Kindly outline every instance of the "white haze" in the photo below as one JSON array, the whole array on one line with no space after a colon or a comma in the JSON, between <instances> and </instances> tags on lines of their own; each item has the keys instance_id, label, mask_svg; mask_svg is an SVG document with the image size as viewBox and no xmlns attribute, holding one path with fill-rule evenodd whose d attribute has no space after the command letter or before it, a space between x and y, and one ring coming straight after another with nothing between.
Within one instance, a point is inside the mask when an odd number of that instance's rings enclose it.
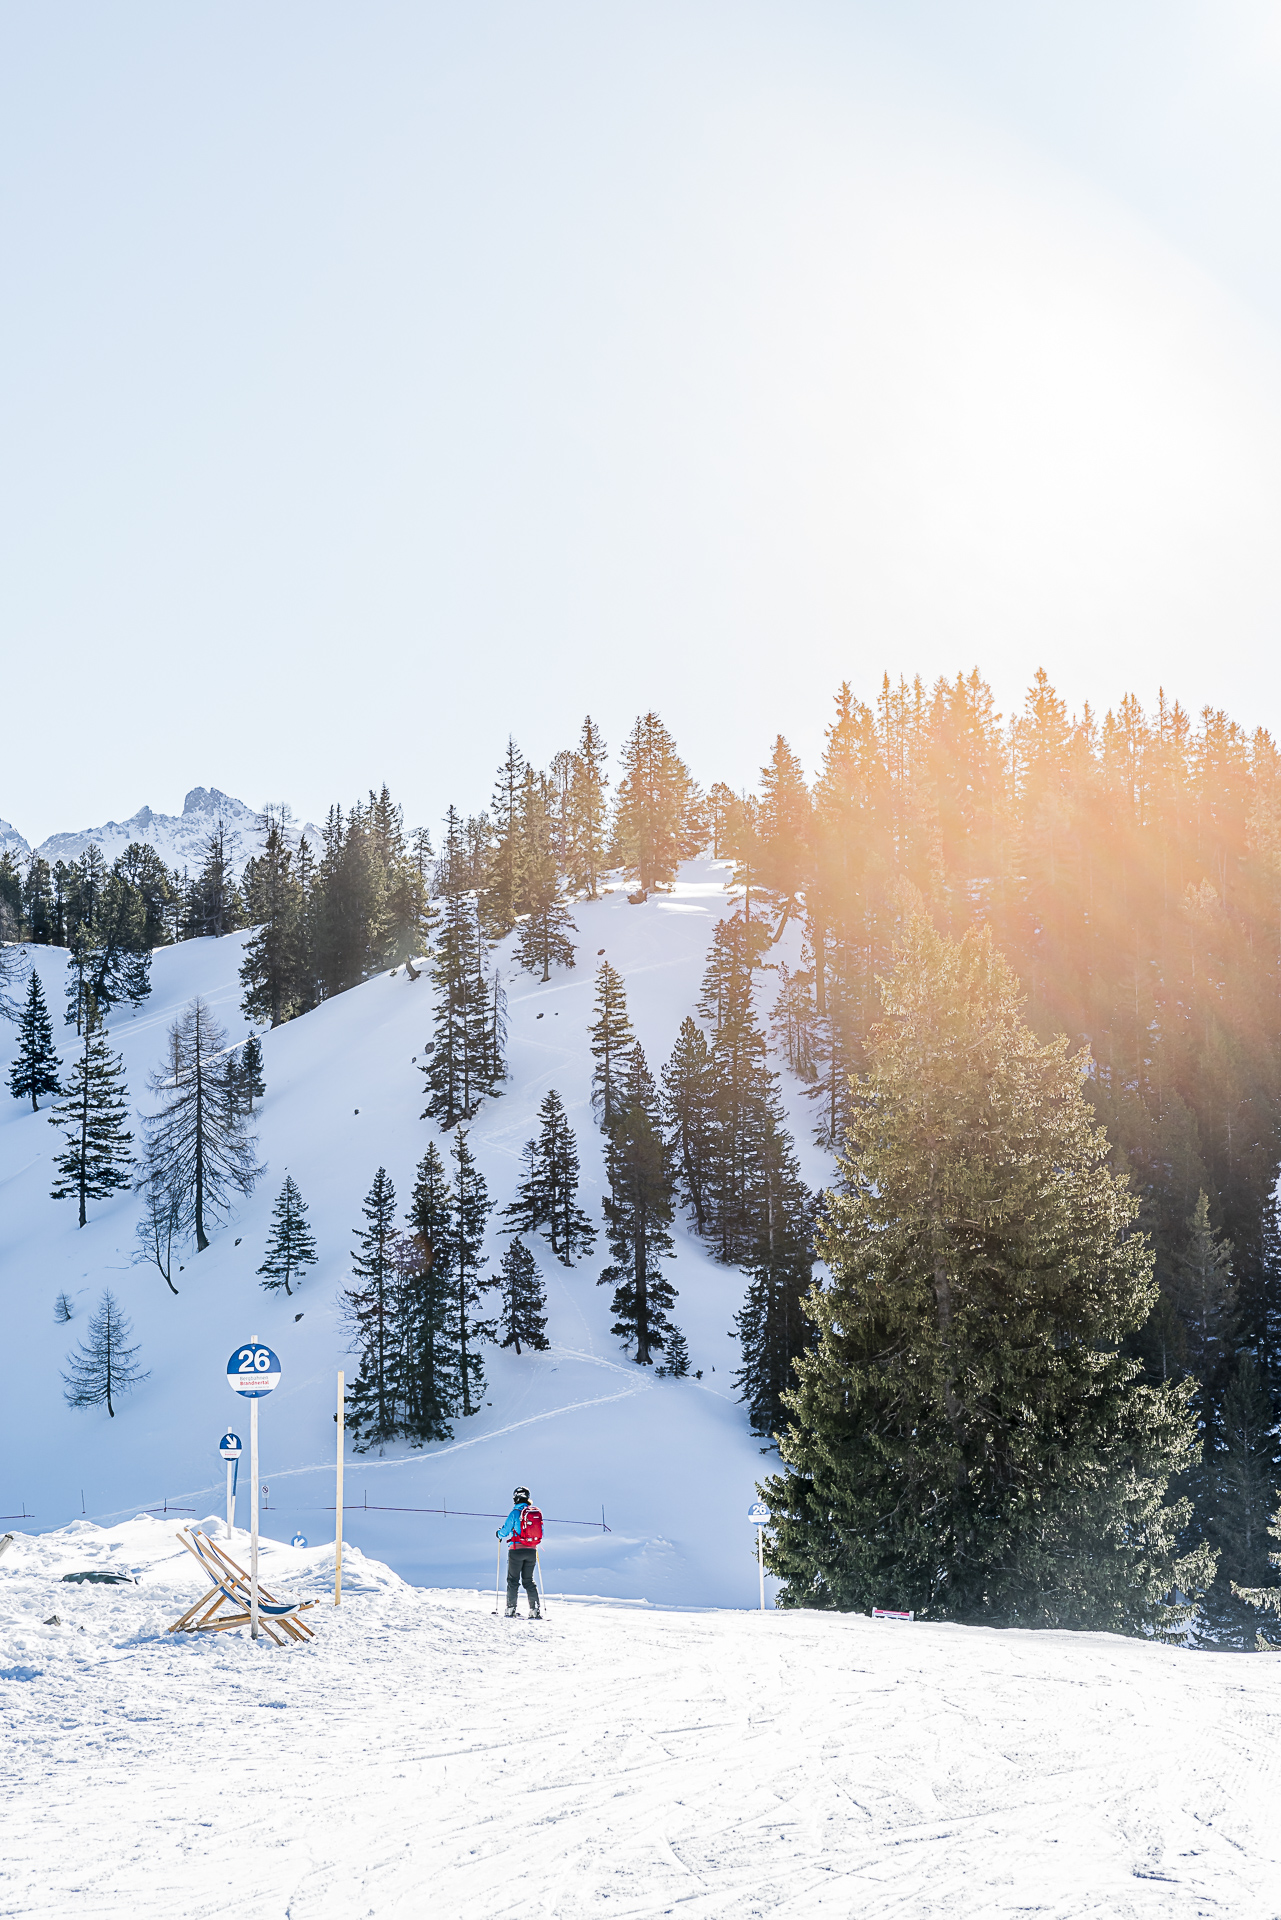
<instances>
[{"instance_id":1,"label":"white haze","mask_svg":"<svg viewBox=\"0 0 1281 1920\"><path fill-rule=\"evenodd\" d=\"M975 46L930 28L890 41L882 9L492 7L481 12L383 5L353 12L328 6L11 16L0 122L8 178L5 477L0 566L8 706L0 812L33 841L73 821L177 808L192 783L291 801L303 818L386 778L417 820L482 800L508 728L539 761L565 743L589 707L615 742L640 706L659 706L700 775L748 781L780 728L813 763L835 683L982 665L1007 711L1040 663L1075 704L1165 688L1265 725L1276 720L1281 377L1274 336L1225 265L1141 192L1108 194L1106 153L1087 166L1063 131L1086 95L1054 88L1046 142L962 71L1001 9L975 9ZM1214 99L1261 86L1225 65ZM1165 66L1163 100L1196 84ZM1232 8L1225 36L1259 23Z\"/></svg>"}]
</instances>

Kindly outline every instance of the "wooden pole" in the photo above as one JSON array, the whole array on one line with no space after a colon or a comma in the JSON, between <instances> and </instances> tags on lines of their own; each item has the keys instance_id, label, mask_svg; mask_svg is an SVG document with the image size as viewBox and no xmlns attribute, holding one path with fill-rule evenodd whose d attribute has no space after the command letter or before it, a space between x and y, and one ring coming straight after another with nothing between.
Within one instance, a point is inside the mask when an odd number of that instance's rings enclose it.
<instances>
[{"instance_id":1,"label":"wooden pole","mask_svg":"<svg viewBox=\"0 0 1281 1920\"><path fill-rule=\"evenodd\" d=\"M343 1510L344 1441L345 1437L345 1378L343 1370L337 1373L337 1428L335 1570L334 1605L340 1607L341 1601Z\"/></svg>"},{"instance_id":2,"label":"wooden pole","mask_svg":"<svg viewBox=\"0 0 1281 1920\"><path fill-rule=\"evenodd\" d=\"M251 1638L256 1641L259 1635L258 1570L259 1544L259 1467L258 1444L258 1398L250 1401L251 1451L251 1602L250 1614Z\"/></svg>"}]
</instances>

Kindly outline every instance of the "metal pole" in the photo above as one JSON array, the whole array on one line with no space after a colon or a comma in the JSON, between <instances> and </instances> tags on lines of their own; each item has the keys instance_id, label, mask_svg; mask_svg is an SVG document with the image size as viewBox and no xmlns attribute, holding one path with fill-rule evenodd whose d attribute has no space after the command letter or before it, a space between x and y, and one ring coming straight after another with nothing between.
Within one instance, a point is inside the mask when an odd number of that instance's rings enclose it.
<instances>
[{"instance_id":1,"label":"metal pole","mask_svg":"<svg viewBox=\"0 0 1281 1920\"><path fill-rule=\"evenodd\" d=\"M233 1471L234 1463L229 1459L226 1464L227 1480L227 1525L228 1541L232 1537L234 1517Z\"/></svg>"},{"instance_id":2,"label":"metal pole","mask_svg":"<svg viewBox=\"0 0 1281 1920\"><path fill-rule=\"evenodd\" d=\"M256 1641L259 1636L258 1560L259 1546L259 1476L258 1439L258 1399L250 1400L251 1449L251 1638Z\"/></svg>"},{"instance_id":3,"label":"metal pole","mask_svg":"<svg viewBox=\"0 0 1281 1920\"><path fill-rule=\"evenodd\" d=\"M334 1605L338 1607L341 1603L343 1509L344 1440L345 1432L345 1376L343 1370L337 1373L337 1436L336 1491L335 1570Z\"/></svg>"},{"instance_id":4,"label":"metal pole","mask_svg":"<svg viewBox=\"0 0 1281 1920\"><path fill-rule=\"evenodd\" d=\"M758 1525L758 1560L760 1595L760 1610L765 1611L764 1571L763 1564L763 1528Z\"/></svg>"}]
</instances>

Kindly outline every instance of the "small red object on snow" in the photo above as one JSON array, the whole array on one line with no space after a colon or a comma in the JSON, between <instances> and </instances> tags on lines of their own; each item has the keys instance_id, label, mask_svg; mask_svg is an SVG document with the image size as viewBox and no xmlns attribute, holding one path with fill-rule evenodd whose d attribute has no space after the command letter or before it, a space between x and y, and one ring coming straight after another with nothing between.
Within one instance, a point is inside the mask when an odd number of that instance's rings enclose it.
<instances>
[{"instance_id":1,"label":"small red object on snow","mask_svg":"<svg viewBox=\"0 0 1281 1920\"><path fill-rule=\"evenodd\" d=\"M912 1622L914 1618L914 1612L910 1610L885 1609L873 1607L871 1611L871 1618L907 1622Z\"/></svg>"}]
</instances>

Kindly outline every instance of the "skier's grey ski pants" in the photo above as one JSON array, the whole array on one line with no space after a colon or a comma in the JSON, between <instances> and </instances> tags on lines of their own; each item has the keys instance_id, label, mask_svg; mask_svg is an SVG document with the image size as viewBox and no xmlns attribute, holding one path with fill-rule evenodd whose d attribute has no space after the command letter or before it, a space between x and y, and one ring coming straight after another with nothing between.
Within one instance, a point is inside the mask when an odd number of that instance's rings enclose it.
<instances>
[{"instance_id":1,"label":"skier's grey ski pants","mask_svg":"<svg viewBox=\"0 0 1281 1920\"><path fill-rule=\"evenodd\" d=\"M506 1604L509 1609L514 1609L517 1603L519 1583L523 1583L531 1611L539 1611L540 1604L534 1576L537 1556L535 1548L511 1548L508 1554Z\"/></svg>"}]
</instances>

